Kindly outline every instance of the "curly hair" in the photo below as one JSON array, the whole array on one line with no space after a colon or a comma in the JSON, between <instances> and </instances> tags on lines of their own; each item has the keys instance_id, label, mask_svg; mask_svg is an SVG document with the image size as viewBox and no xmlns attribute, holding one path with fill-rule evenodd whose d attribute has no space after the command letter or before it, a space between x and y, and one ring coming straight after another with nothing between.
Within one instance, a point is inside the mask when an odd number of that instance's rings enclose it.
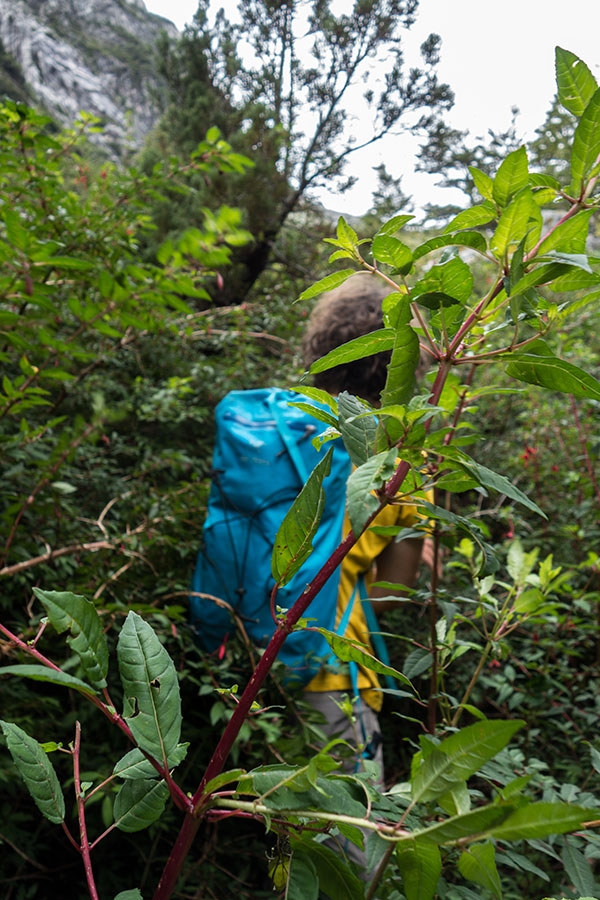
<instances>
[{"instance_id":1,"label":"curly hair","mask_svg":"<svg viewBox=\"0 0 600 900\"><path fill-rule=\"evenodd\" d=\"M356 273L338 288L322 295L311 314L302 344L305 365L309 367L318 359L339 346L383 327L382 303L385 296L391 292L378 278L367 273ZM314 375L314 385L333 394L346 390L376 405L385 384L387 369L391 356L390 351L384 351L369 357L347 363Z\"/></svg>"}]
</instances>

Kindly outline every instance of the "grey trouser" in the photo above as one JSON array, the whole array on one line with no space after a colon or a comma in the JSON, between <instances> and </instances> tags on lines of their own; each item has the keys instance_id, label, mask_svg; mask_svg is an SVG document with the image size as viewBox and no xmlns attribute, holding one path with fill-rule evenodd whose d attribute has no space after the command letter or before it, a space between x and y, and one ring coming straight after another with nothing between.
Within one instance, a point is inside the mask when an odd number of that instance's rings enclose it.
<instances>
[{"instance_id":1,"label":"grey trouser","mask_svg":"<svg viewBox=\"0 0 600 900\"><path fill-rule=\"evenodd\" d=\"M344 691L316 692L304 691L303 696L312 707L323 715L325 721L319 725L329 738L340 737L357 749L356 756L343 760L343 770L349 773L361 772L364 758L372 759L379 764L379 785L383 787L383 754L382 741L378 717L374 710L363 701L354 705L354 722L336 705L349 693ZM349 841L343 841L343 847L338 839L332 837L324 841L330 848L344 853L362 869L361 878L368 881L368 875L366 865L366 854Z\"/></svg>"}]
</instances>

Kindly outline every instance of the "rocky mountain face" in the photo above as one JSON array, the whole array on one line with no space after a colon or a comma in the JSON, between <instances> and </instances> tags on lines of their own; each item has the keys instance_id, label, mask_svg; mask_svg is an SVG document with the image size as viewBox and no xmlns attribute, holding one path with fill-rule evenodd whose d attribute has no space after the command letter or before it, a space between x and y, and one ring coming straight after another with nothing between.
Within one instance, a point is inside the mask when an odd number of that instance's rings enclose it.
<instances>
[{"instance_id":1,"label":"rocky mountain face","mask_svg":"<svg viewBox=\"0 0 600 900\"><path fill-rule=\"evenodd\" d=\"M101 118L103 132L94 138L112 156L119 156L127 144L137 146L157 120L161 86L156 63L156 44L161 32L176 38L178 31L172 23L147 11L143 0L0 0L0 94L27 101L46 111L62 125L71 124L82 109Z\"/></svg>"}]
</instances>

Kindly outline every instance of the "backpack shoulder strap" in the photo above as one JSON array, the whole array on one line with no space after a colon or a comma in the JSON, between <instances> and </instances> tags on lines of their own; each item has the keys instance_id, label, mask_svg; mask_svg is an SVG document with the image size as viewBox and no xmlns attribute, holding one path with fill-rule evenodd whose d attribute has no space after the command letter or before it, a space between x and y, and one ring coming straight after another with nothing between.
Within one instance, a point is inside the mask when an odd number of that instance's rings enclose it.
<instances>
[{"instance_id":1,"label":"backpack shoulder strap","mask_svg":"<svg viewBox=\"0 0 600 900\"><path fill-rule=\"evenodd\" d=\"M294 436L288 426L283 408L278 404L277 399L280 392L275 390L269 394L267 402L270 410L276 423L278 431L283 441L302 484L305 484L310 474L297 444L297 437Z\"/></svg>"}]
</instances>

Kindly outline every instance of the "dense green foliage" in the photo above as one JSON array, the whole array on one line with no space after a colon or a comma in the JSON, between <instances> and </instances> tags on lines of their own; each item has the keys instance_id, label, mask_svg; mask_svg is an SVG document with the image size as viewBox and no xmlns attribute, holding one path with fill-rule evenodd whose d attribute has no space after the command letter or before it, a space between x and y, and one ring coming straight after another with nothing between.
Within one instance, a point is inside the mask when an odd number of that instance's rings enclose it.
<instances>
[{"instance_id":1,"label":"dense green foliage","mask_svg":"<svg viewBox=\"0 0 600 900\"><path fill-rule=\"evenodd\" d=\"M330 414L359 467L348 488L356 533L401 489L418 498L435 524L437 553L446 552L443 580L424 583L391 617L393 661L401 671L387 740L407 742L390 760L391 793L384 796L368 779L339 776L332 748L315 751L316 722L279 688L276 637L257 664L251 685L246 649L232 644L223 660L200 658L185 631L183 601L201 519L214 402L229 388L292 379L296 369L290 335L303 307L286 308L297 282L282 267L269 273L261 304L215 311L205 290L225 273L232 249L249 239L234 208L206 209L201 224L160 247L155 263L141 262L138 249L152 200L189 188L186 178L240 178L248 164L211 130L184 172L176 165L144 172L90 167L78 153L76 135L48 136L45 121L16 103L3 109L0 175L2 186L0 312L4 377L0 429L3 459L2 728L9 752L1 757L3 856L1 879L7 898L85 896L121 899L228 896L233 877L240 897L273 896L265 872L289 900L319 896L417 899L599 894L591 865L600 850L594 832L582 826L599 820L598 671L598 405L597 350L591 338L600 288L598 262L588 246L600 157L600 92L587 66L558 51L558 95L576 120L568 184L535 172L523 147L510 152L492 173L470 170L481 198L436 235L408 234L409 216L396 215L365 242L342 219L329 243L339 269L303 292L303 303L362 268L396 286L386 305L386 327L366 344L342 348L317 368L386 348L394 354L381 410L356 403L357 416ZM372 833L366 845L378 875L366 888L346 864L314 839L324 827L361 843L360 825ZM431 373L414 398L406 388L418 364L418 342L431 361ZM338 652L372 666L361 647L338 641ZM311 591L286 614L289 628L306 612ZM264 859L264 825L274 838L270 864ZM280 558L276 570L289 571L294 559ZM15 764L29 792L14 777Z\"/></svg>"}]
</instances>

